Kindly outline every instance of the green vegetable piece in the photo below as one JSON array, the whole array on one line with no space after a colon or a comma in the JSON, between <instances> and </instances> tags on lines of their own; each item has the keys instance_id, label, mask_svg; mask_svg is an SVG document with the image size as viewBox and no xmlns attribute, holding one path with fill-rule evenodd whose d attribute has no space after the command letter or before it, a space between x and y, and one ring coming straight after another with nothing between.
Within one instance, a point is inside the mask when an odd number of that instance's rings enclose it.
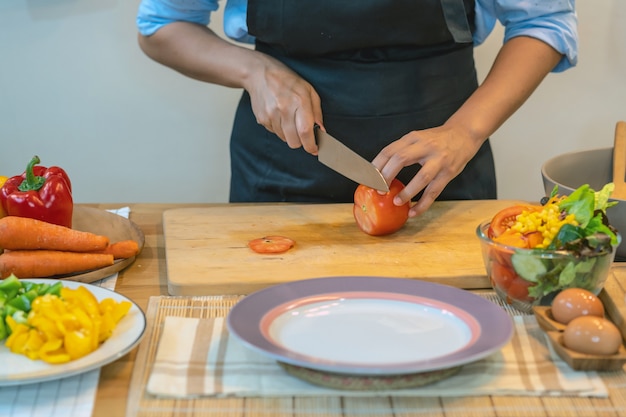
<instances>
[{"instance_id":1,"label":"green vegetable piece","mask_svg":"<svg viewBox=\"0 0 626 417\"><path fill-rule=\"evenodd\" d=\"M11 274L11 275L4 279L0 281L0 290L6 291L8 289L18 289L22 287L22 282L13 274Z\"/></svg>"},{"instance_id":2,"label":"green vegetable piece","mask_svg":"<svg viewBox=\"0 0 626 417\"><path fill-rule=\"evenodd\" d=\"M37 288L33 288L29 291L24 293L23 296L25 296L31 302L37 297L40 295Z\"/></svg>"},{"instance_id":3,"label":"green vegetable piece","mask_svg":"<svg viewBox=\"0 0 626 417\"><path fill-rule=\"evenodd\" d=\"M0 281L0 291L4 292L8 299L15 297L18 292L22 289L22 282L12 273L10 276Z\"/></svg>"},{"instance_id":4,"label":"green vegetable piece","mask_svg":"<svg viewBox=\"0 0 626 417\"><path fill-rule=\"evenodd\" d=\"M564 243L572 241L584 237L584 231L580 227L569 224L564 224L559 230L557 234L553 239L547 249L554 250L562 248Z\"/></svg>"},{"instance_id":5,"label":"green vegetable piece","mask_svg":"<svg viewBox=\"0 0 626 417\"><path fill-rule=\"evenodd\" d=\"M21 294L8 301L7 305L14 307L18 310L25 312L29 312L31 308L31 300L25 294Z\"/></svg>"},{"instance_id":6,"label":"green vegetable piece","mask_svg":"<svg viewBox=\"0 0 626 417\"><path fill-rule=\"evenodd\" d=\"M609 201L610 196L614 190L615 186L614 183L606 183L603 188L595 193L595 206L596 210L606 211L606 209L616 205L619 203L616 201Z\"/></svg>"},{"instance_id":7,"label":"green vegetable piece","mask_svg":"<svg viewBox=\"0 0 626 417\"><path fill-rule=\"evenodd\" d=\"M575 270L577 274L587 274L593 271L593 270L598 258L596 257L591 257L578 262L575 266Z\"/></svg>"},{"instance_id":8,"label":"green vegetable piece","mask_svg":"<svg viewBox=\"0 0 626 417\"><path fill-rule=\"evenodd\" d=\"M21 324L27 324L27 313L21 310L18 310L12 314L12 318L14 319L16 323Z\"/></svg>"},{"instance_id":9,"label":"green vegetable piece","mask_svg":"<svg viewBox=\"0 0 626 417\"><path fill-rule=\"evenodd\" d=\"M581 186L564 199L559 204L559 208L570 214L574 214L575 218L582 228L585 229L589 221L594 217L595 197L595 193L588 184L586 184Z\"/></svg>"},{"instance_id":10,"label":"green vegetable piece","mask_svg":"<svg viewBox=\"0 0 626 417\"><path fill-rule=\"evenodd\" d=\"M36 288L37 290L37 294L40 295L44 295L50 286L50 284L44 283L40 283L42 284L38 284Z\"/></svg>"},{"instance_id":11,"label":"green vegetable piece","mask_svg":"<svg viewBox=\"0 0 626 417\"><path fill-rule=\"evenodd\" d=\"M558 283L561 288L564 288L568 286L573 282L576 277L576 268L573 262L569 262L563 269L559 275L559 279Z\"/></svg>"},{"instance_id":12,"label":"green vegetable piece","mask_svg":"<svg viewBox=\"0 0 626 417\"><path fill-rule=\"evenodd\" d=\"M43 295L48 294L60 296L60 293L61 289L63 286L61 281L58 282L48 287L44 293L45 294L40 294Z\"/></svg>"},{"instance_id":13,"label":"green vegetable piece","mask_svg":"<svg viewBox=\"0 0 626 417\"><path fill-rule=\"evenodd\" d=\"M617 236L603 221L603 216L600 212L596 212L599 213L591 219L588 225L587 230L587 237L591 236L595 234L604 234L610 237L610 245L618 245ZM596 244L604 244L605 242L600 241ZM597 247L594 244L593 247Z\"/></svg>"},{"instance_id":14,"label":"green vegetable piece","mask_svg":"<svg viewBox=\"0 0 626 417\"><path fill-rule=\"evenodd\" d=\"M3 340L7 338L8 336L8 331L7 326L5 323L4 319L0 320L0 340Z\"/></svg>"},{"instance_id":15,"label":"green vegetable piece","mask_svg":"<svg viewBox=\"0 0 626 417\"><path fill-rule=\"evenodd\" d=\"M11 316L18 311L20 311L15 307L10 304L6 304L4 308L4 317Z\"/></svg>"},{"instance_id":16,"label":"green vegetable piece","mask_svg":"<svg viewBox=\"0 0 626 417\"><path fill-rule=\"evenodd\" d=\"M540 276L543 275L547 272L547 268L541 259L531 254L526 254L517 252L512 255L511 260L516 273L524 279L531 282L538 282Z\"/></svg>"}]
</instances>

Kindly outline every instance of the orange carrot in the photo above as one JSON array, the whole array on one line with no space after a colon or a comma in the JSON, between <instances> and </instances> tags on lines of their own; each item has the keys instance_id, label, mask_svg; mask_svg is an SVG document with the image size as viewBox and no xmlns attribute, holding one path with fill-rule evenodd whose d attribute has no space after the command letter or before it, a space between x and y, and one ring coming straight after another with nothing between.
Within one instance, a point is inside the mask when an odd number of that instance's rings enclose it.
<instances>
[{"instance_id":1,"label":"orange carrot","mask_svg":"<svg viewBox=\"0 0 626 417\"><path fill-rule=\"evenodd\" d=\"M108 237L65 227L30 218L14 216L7 216L0 219L0 248L12 250L26 250L40 249L79 252L86 252L102 250L108 246L109 242Z\"/></svg>"},{"instance_id":2,"label":"orange carrot","mask_svg":"<svg viewBox=\"0 0 626 417\"><path fill-rule=\"evenodd\" d=\"M114 255L114 259L126 259L135 256L139 253L139 247L138 243L134 240L126 240L113 243L103 250L90 252L91 253L102 253Z\"/></svg>"},{"instance_id":3,"label":"orange carrot","mask_svg":"<svg viewBox=\"0 0 626 417\"><path fill-rule=\"evenodd\" d=\"M67 274L95 269L113 265L114 262L113 255L105 254L84 253L46 250L12 250L0 254L0 278L4 279L12 273L21 278L35 278L48 277L61 274Z\"/></svg>"}]
</instances>

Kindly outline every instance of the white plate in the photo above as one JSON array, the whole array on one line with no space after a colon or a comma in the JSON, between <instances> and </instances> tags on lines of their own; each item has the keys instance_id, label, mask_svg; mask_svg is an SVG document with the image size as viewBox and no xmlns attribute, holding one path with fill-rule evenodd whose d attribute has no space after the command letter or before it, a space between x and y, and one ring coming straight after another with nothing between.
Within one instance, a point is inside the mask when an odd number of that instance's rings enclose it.
<instances>
[{"instance_id":1,"label":"white plate","mask_svg":"<svg viewBox=\"0 0 626 417\"><path fill-rule=\"evenodd\" d=\"M330 277L297 281L268 288L247 296L233 307L228 317L228 325L231 333L249 347L283 362L318 370L355 375L397 375L430 371L455 367L483 358L498 350L508 342L514 333L510 316L502 308L484 298L461 289L418 280L375 277Z\"/></svg>"},{"instance_id":2,"label":"white plate","mask_svg":"<svg viewBox=\"0 0 626 417\"><path fill-rule=\"evenodd\" d=\"M107 340L95 351L79 359L62 364L54 365L38 360L32 360L22 355L11 353L9 349L4 346L3 340L0 347L0 386L7 386L46 381L68 377L102 367L122 357L136 346L143 336L146 328L146 319L144 313L133 301L118 293L107 289L84 283L68 281L63 281L64 287L75 288L83 286L91 291L99 301L105 298L111 298L117 301L128 301L133 304L127 315L118 323L111 337ZM59 280L43 279L29 279L24 281L55 284Z\"/></svg>"}]
</instances>

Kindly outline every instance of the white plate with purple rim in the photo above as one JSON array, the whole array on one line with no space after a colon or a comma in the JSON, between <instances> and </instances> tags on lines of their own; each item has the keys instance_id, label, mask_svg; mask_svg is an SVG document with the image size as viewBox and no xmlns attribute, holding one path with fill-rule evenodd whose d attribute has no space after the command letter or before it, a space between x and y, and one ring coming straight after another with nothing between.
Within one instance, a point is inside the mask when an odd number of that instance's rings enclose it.
<instances>
[{"instance_id":1,"label":"white plate with purple rim","mask_svg":"<svg viewBox=\"0 0 626 417\"><path fill-rule=\"evenodd\" d=\"M322 371L354 375L398 375L425 372L456 367L482 359L499 350L510 340L513 334L512 320L506 311L491 301L465 290L445 285L411 279L358 276L307 279L273 286L248 295L236 304L229 313L227 323L230 333L251 349L285 363Z\"/></svg>"}]
</instances>

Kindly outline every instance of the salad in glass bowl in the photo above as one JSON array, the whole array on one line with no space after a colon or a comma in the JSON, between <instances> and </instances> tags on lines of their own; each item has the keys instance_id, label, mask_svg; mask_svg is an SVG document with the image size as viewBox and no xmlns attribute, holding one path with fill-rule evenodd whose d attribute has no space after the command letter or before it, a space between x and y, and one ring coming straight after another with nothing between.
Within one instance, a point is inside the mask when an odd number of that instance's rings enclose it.
<instances>
[{"instance_id":1,"label":"salad in glass bowl","mask_svg":"<svg viewBox=\"0 0 626 417\"><path fill-rule=\"evenodd\" d=\"M550 196L543 199L541 204L519 204L500 211L490 220L481 223L476 230L481 246L485 267L492 286L498 295L508 303L522 311L531 312L533 305L549 305L556 294L566 288L583 288L598 294L604 285L615 257L615 250L621 242L621 235L608 221L605 210L618 202L608 202L615 185L609 183L596 192L587 185L581 186L568 196L558 195L558 187L554 188Z\"/></svg>"}]
</instances>

